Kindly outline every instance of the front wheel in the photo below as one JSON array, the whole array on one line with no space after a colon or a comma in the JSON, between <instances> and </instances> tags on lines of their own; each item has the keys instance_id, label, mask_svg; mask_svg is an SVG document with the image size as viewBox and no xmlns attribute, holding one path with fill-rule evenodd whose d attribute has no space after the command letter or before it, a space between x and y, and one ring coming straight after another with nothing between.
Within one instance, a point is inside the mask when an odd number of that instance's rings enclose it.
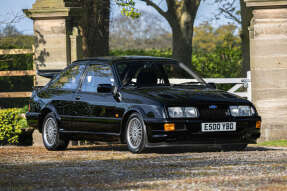
<instances>
[{"instance_id":1,"label":"front wheel","mask_svg":"<svg viewBox=\"0 0 287 191\"><path fill-rule=\"evenodd\" d=\"M140 153L145 149L146 131L144 122L139 114L135 113L129 117L126 128L126 140L128 147L129 150L133 153Z\"/></svg>"},{"instance_id":2,"label":"front wheel","mask_svg":"<svg viewBox=\"0 0 287 191\"><path fill-rule=\"evenodd\" d=\"M48 113L44 119L43 123L42 136L44 145L48 151L49 150L53 151L60 150L65 150L67 147L69 143L69 140L65 140L60 138L60 135L58 129L58 124L55 116L54 113Z\"/></svg>"}]
</instances>

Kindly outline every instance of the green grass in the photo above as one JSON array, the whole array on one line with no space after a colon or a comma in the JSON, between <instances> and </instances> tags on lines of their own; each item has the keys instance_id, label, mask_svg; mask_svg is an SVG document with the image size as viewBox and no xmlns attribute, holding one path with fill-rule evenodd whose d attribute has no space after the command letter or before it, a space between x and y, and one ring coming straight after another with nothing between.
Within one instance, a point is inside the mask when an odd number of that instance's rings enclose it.
<instances>
[{"instance_id":1,"label":"green grass","mask_svg":"<svg viewBox=\"0 0 287 191\"><path fill-rule=\"evenodd\" d=\"M276 140L272 141L267 141L256 144L259 146L265 146L280 147L287 147L287 140Z\"/></svg>"}]
</instances>

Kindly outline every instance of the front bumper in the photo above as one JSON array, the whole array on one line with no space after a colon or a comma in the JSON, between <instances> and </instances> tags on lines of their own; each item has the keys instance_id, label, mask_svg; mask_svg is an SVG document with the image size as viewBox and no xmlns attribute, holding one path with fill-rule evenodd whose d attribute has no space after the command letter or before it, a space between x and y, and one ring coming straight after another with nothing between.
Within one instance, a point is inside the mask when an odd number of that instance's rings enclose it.
<instances>
[{"instance_id":1,"label":"front bumper","mask_svg":"<svg viewBox=\"0 0 287 191\"><path fill-rule=\"evenodd\" d=\"M253 117L251 118L236 118L225 120L215 120L211 121L199 120L181 120L173 119L169 120L163 119L150 119L145 121L147 128L148 141L151 145L153 143L172 144L184 145L187 144L200 144L198 145L207 144L247 144L256 143L256 141L260 136L260 129L256 127L256 122L261 121L261 117ZM201 123L226 122L236 122L236 131L232 132L201 132ZM165 123L175 123L175 131L167 132L163 128Z\"/></svg>"}]
</instances>

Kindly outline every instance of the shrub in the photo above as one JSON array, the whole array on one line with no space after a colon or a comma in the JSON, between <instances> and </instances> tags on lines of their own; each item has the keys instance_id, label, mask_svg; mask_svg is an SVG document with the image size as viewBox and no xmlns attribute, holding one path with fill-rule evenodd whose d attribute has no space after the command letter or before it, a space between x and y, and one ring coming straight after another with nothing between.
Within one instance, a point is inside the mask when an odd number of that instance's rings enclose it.
<instances>
[{"instance_id":1,"label":"shrub","mask_svg":"<svg viewBox=\"0 0 287 191\"><path fill-rule=\"evenodd\" d=\"M147 50L141 49L136 49L124 50L120 50L116 49L118 50L111 50L110 53L111 56L125 56L130 55L147 56L164 57L172 57L172 51L169 49L164 50L156 49L145 49Z\"/></svg>"},{"instance_id":2,"label":"shrub","mask_svg":"<svg viewBox=\"0 0 287 191\"><path fill-rule=\"evenodd\" d=\"M13 108L15 109L8 109L0 110L0 145L11 144L17 144L19 141L19 137L22 132L22 128L23 129L28 127L27 122L25 118L21 116L23 109L17 109Z\"/></svg>"}]
</instances>

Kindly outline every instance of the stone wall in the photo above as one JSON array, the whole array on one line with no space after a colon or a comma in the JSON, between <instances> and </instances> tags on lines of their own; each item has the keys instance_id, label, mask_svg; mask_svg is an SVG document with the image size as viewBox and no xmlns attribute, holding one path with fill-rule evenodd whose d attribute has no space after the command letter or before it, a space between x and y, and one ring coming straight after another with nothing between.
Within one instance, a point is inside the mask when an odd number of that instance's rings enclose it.
<instances>
[{"instance_id":1,"label":"stone wall","mask_svg":"<svg viewBox=\"0 0 287 191\"><path fill-rule=\"evenodd\" d=\"M25 14L34 21L34 34L36 38L35 45L34 65L38 72L42 72L52 70L59 70L63 69L72 62L81 58L82 54L81 38L79 34L79 22L82 9L80 6L81 4L79 0L37 0L33 5L32 9L24 10ZM34 146L43 146L42 137L37 129L33 134ZM49 79L36 75L35 86L42 86L46 85Z\"/></svg>"},{"instance_id":2,"label":"stone wall","mask_svg":"<svg viewBox=\"0 0 287 191\"><path fill-rule=\"evenodd\" d=\"M287 1L257 0L246 0L247 6L252 7L253 9L253 17L250 28L251 48L251 65L252 87L252 99L256 106L263 120L262 127L262 135L261 140L287 139Z\"/></svg>"},{"instance_id":3,"label":"stone wall","mask_svg":"<svg viewBox=\"0 0 287 191\"><path fill-rule=\"evenodd\" d=\"M73 61L81 58L81 40L79 40L80 36L78 32L79 24L78 24L82 9L78 0L38 0L33 4L33 8L28 10L24 10L27 16L34 20L34 33L36 38L35 47L35 60L34 60L37 71L60 70L65 68L69 64ZM40 76L36 76L36 86L43 86L50 80Z\"/></svg>"}]
</instances>

